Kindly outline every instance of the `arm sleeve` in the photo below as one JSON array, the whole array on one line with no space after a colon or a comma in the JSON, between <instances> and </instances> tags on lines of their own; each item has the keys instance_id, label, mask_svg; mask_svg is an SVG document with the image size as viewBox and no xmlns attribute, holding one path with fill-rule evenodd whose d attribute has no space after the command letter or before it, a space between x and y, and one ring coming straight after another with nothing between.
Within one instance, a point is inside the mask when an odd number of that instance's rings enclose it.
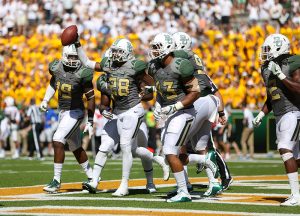
<instances>
[{"instance_id":1,"label":"arm sleeve","mask_svg":"<svg viewBox=\"0 0 300 216\"><path fill-rule=\"evenodd\" d=\"M52 86L50 81L50 84L48 86L43 100L47 102L49 102L51 98L52 98L55 93L55 90Z\"/></svg>"},{"instance_id":2,"label":"arm sleeve","mask_svg":"<svg viewBox=\"0 0 300 216\"><path fill-rule=\"evenodd\" d=\"M80 60L83 64L85 66L89 68L94 70L95 68L96 62L91 60L89 60L89 59L85 53L82 47L78 47L77 50L78 56Z\"/></svg>"}]
</instances>

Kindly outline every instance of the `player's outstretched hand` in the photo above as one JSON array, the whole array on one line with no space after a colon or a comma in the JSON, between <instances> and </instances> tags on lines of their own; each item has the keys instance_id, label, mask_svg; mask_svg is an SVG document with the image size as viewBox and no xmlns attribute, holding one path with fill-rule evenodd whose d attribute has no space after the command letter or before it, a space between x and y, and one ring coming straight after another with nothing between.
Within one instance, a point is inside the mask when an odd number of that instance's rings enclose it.
<instances>
[{"instance_id":1,"label":"player's outstretched hand","mask_svg":"<svg viewBox=\"0 0 300 216\"><path fill-rule=\"evenodd\" d=\"M46 101L42 101L39 108L41 112L46 112L48 107L48 103Z\"/></svg>"},{"instance_id":2,"label":"player's outstretched hand","mask_svg":"<svg viewBox=\"0 0 300 216\"><path fill-rule=\"evenodd\" d=\"M93 135L94 134L93 125L91 122L87 122L84 129L83 133L84 133L88 132L89 136L89 138L90 140Z\"/></svg>"},{"instance_id":3,"label":"player's outstretched hand","mask_svg":"<svg viewBox=\"0 0 300 216\"><path fill-rule=\"evenodd\" d=\"M268 65L268 70L269 70L276 76L281 80L285 79L286 77L283 73L279 65L276 63L272 61L270 61Z\"/></svg>"}]
</instances>

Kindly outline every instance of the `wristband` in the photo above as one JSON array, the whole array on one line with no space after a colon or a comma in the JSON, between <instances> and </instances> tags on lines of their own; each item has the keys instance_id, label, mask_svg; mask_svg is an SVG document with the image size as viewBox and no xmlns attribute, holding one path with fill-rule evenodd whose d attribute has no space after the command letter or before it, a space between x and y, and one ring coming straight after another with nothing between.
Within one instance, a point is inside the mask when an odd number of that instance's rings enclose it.
<instances>
[{"instance_id":1,"label":"wristband","mask_svg":"<svg viewBox=\"0 0 300 216\"><path fill-rule=\"evenodd\" d=\"M282 80L286 78L286 75L282 73L279 73L278 76L279 79Z\"/></svg>"},{"instance_id":2,"label":"wristband","mask_svg":"<svg viewBox=\"0 0 300 216\"><path fill-rule=\"evenodd\" d=\"M223 109L222 111L219 111L218 113L220 118L221 117L225 116L225 113Z\"/></svg>"},{"instance_id":3,"label":"wristband","mask_svg":"<svg viewBox=\"0 0 300 216\"><path fill-rule=\"evenodd\" d=\"M180 110L184 108L184 104L183 106L182 101L181 103L180 101L176 103L175 106L176 110Z\"/></svg>"}]
</instances>

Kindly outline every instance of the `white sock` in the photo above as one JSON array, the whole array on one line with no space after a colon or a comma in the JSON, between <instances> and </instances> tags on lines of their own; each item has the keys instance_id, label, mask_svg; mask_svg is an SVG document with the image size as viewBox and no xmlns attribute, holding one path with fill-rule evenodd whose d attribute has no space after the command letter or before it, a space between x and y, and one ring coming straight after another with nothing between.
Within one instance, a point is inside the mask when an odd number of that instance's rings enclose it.
<instances>
[{"instance_id":1,"label":"white sock","mask_svg":"<svg viewBox=\"0 0 300 216\"><path fill-rule=\"evenodd\" d=\"M218 179L214 178L213 172L208 168L205 168L206 173L209 180L209 184L210 183L218 182Z\"/></svg>"},{"instance_id":2,"label":"white sock","mask_svg":"<svg viewBox=\"0 0 300 216\"><path fill-rule=\"evenodd\" d=\"M61 163L54 163L54 179L55 179L59 182L61 182L61 177L63 164Z\"/></svg>"},{"instance_id":3,"label":"white sock","mask_svg":"<svg viewBox=\"0 0 300 216\"><path fill-rule=\"evenodd\" d=\"M92 184L93 187L97 187L98 184L98 180L101 174L103 168L104 168L107 158L107 153L101 152L99 151L96 156L94 165L93 169L93 173L92 176L93 180L91 184Z\"/></svg>"},{"instance_id":4,"label":"white sock","mask_svg":"<svg viewBox=\"0 0 300 216\"><path fill-rule=\"evenodd\" d=\"M93 178L92 177L92 172L93 174L92 168L89 163L89 160L85 161L85 162L80 164L82 168L86 174L89 179Z\"/></svg>"},{"instance_id":5,"label":"white sock","mask_svg":"<svg viewBox=\"0 0 300 216\"><path fill-rule=\"evenodd\" d=\"M189 162L190 164L199 163L204 164L205 162L205 155L193 154L191 154L187 157L189 158Z\"/></svg>"},{"instance_id":6,"label":"white sock","mask_svg":"<svg viewBox=\"0 0 300 216\"><path fill-rule=\"evenodd\" d=\"M299 185L298 176L298 172L292 172L294 173L289 173L287 174L289 181L289 182L291 189L291 194L295 197L300 198L299 191Z\"/></svg>"},{"instance_id":7,"label":"white sock","mask_svg":"<svg viewBox=\"0 0 300 216\"><path fill-rule=\"evenodd\" d=\"M156 155L154 156L153 157L153 162L157 163L160 167L162 167L166 165L165 163L165 159L161 156Z\"/></svg>"},{"instance_id":8,"label":"white sock","mask_svg":"<svg viewBox=\"0 0 300 216\"><path fill-rule=\"evenodd\" d=\"M184 169L184 174L186 183L188 184L189 180L188 179L188 168L186 164L184 167L183 165Z\"/></svg>"},{"instance_id":9,"label":"white sock","mask_svg":"<svg viewBox=\"0 0 300 216\"><path fill-rule=\"evenodd\" d=\"M122 152L122 178L121 185L128 187L128 183L130 172L132 165L133 159L131 149L131 145L127 144L122 144L120 145Z\"/></svg>"},{"instance_id":10,"label":"white sock","mask_svg":"<svg viewBox=\"0 0 300 216\"><path fill-rule=\"evenodd\" d=\"M189 194L187 189L186 182L184 174L184 171L179 171L181 172L173 173L173 174L176 180L177 186L178 186L178 190L180 190L180 189L184 191L187 194Z\"/></svg>"}]
</instances>

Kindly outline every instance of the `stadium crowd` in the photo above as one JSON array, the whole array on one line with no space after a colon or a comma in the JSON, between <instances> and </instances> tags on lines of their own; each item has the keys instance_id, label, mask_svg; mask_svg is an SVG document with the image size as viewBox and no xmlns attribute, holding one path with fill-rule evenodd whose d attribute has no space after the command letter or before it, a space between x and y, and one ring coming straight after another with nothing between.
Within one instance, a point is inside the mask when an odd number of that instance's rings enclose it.
<instances>
[{"instance_id":1,"label":"stadium crowd","mask_svg":"<svg viewBox=\"0 0 300 216\"><path fill-rule=\"evenodd\" d=\"M60 35L63 29L69 25L76 24L83 39L81 42L91 59L99 61L106 50L116 38L126 37L133 43L135 55L148 61L148 45L153 36L160 32L171 32L183 31L191 35L193 40L193 51L199 55L204 60L208 73L219 88L226 104L234 108L242 108L243 101L256 107L261 107L265 100L266 92L260 74L259 49L265 37L272 33L278 32L284 34L290 39L293 53L300 53L300 5L298 0L221 0L199 1L195 0L187 1L134 0L124 1L94 0L30 0L26 1L16 0L0 0L0 106L4 108L4 98L12 96L22 113L34 97L38 105L43 98L50 76L48 72L48 63L57 58L61 58L62 47L60 40ZM57 97L49 102L52 108L57 108ZM96 99L99 104L100 93L96 90Z\"/></svg>"}]
</instances>

